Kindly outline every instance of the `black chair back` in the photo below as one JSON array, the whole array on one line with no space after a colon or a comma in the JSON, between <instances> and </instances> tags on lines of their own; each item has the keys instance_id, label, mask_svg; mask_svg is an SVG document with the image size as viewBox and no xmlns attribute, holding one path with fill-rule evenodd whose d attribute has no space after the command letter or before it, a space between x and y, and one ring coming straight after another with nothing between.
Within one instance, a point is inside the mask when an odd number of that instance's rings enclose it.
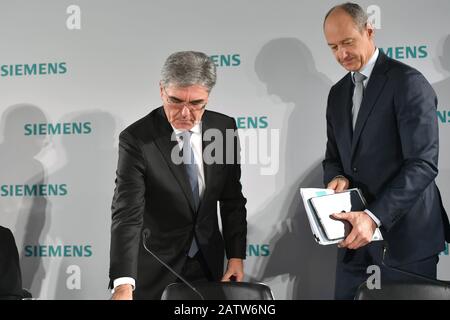
<instances>
[{"instance_id":1,"label":"black chair back","mask_svg":"<svg viewBox=\"0 0 450 320\"><path fill-rule=\"evenodd\" d=\"M201 282L193 282L192 284L203 297L206 300L274 300L273 294L267 285L260 283L238 282L209 282L203 281ZM172 283L166 287L162 295L161 300L202 300L202 298L193 290L183 283Z\"/></svg>"}]
</instances>

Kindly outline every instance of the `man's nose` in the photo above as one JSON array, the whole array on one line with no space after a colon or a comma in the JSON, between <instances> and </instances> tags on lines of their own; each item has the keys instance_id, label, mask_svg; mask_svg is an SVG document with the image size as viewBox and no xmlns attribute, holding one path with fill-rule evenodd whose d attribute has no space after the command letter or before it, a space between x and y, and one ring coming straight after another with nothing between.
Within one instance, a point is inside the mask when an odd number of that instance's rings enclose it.
<instances>
[{"instance_id":1,"label":"man's nose","mask_svg":"<svg viewBox=\"0 0 450 320\"><path fill-rule=\"evenodd\" d=\"M182 116L186 118L187 117L189 117L190 113L190 111L188 107L186 106L188 105L184 105L182 109L182 113L181 111Z\"/></svg>"},{"instance_id":2,"label":"man's nose","mask_svg":"<svg viewBox=\"0 0 450 320\"><path fill-rule=\"evenodd\" d=\"M341 47L342 48L339 48L337 53L340 60L343 60L347 58L348 57L348 53L346 49Z\"/></svg>"}]
</instances>

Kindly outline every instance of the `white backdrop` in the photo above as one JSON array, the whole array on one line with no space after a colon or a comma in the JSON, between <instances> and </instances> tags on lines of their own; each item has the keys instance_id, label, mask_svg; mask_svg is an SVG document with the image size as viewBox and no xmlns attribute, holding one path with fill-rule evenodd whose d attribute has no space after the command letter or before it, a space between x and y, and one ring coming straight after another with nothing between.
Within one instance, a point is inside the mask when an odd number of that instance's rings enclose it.
<instances>
[{"instance_id":1,"label":"white backdrop","mask_svg":"<svg viewBox=\"0 0 450 320\"><path fill-rule=\"evenodd\" d=\"M228 1L206 0L177 1L171 0L104 0L88 1L46 0L36 1L0 0L0 160L0 224L13 229L20 253L24 286L40 299L109 299L108 283L110 212L117 158L117 138L120 131L161 104L158 87L160 69L166 57L176 50L198 50L209 54L218 66L218 82L211 96L209 108L235 117L243 136L255 135L259 151L268 149L268 156L263 152L252 163L249 159L242 167L243 194L248 198L248 255L245 266L246 280L264 282L270 285L277 299L327 299L333 297L336 248L318 246L313 240L298 193L298 187L322 187L321 161L325 150L325 109L328 89L346 73L336 62L325 42L322 31L323 18L328 9L339 1L289 0ZM450 2L446 0L359 1L368 11L376 28L376 44L391 56L419 69L433 85L439 95L440 151L440 173L437 180L447 208L450 209L450 82ZM439 278L450 279L448 250L442 254L439 266ZM256 144L243 139L243 153Z\"/></svg>"}]
</instances>

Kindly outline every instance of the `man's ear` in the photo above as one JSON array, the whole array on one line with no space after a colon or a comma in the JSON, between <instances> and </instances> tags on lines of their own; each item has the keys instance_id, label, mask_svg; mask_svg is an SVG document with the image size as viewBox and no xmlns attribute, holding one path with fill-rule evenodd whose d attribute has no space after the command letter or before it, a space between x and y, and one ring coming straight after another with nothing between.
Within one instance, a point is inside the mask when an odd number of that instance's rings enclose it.
<instances>
[{"instance_id":1,"label":"man's ear","mask_svg":"<svg viewBox=\"0 0 450 320\"><path fill-rule=\"evenodd\" d=\"M366 25L366 32L368 33L369 39L373 39L375 30L373 26L370 22L367 22Z\"/></svg>"},{"instance_id":2,"label":"man's ear","mask_svg":"<svg viewBox=\"0 0 450 320\"><path fill-rule=\"evenodd\" d=\"M160 80L159 84L160 88L160 94L162 100L163 98L163 86Z\"/></svg>"}]
</instances>

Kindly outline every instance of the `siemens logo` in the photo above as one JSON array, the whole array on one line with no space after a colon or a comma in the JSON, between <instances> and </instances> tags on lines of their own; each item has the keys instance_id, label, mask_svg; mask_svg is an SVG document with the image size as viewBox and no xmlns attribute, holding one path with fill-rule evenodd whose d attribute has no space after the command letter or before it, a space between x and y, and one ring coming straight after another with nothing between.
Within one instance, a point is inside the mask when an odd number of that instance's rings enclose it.
<instances>
[{"instance_id":1,"label":"siemens logo","mask_svg":"<svg viewBox=\"0 0 450 320\"><path fill-rule=\"evenodd\" d=\"M391 58L399 60L406 59L422 59L427 57L428 56L427 47L426 45L421 45L419 46L404 46L394 47L380 48L381 51Z\"/></svg>"},{"instance_id":2,"label":"siemens logo","mask_svg":"<svg viewBox=\"0 0 450 320\"><path fill-rule=\"evenodd\" d=\"M438 120L442 123L450 123L450 111L443 110L441 111L438 110L437 112L437 116Z\"/></svg>"},{"instance_id":3,"label":"siemens logo","mask_svg":"<svg viewBox=\"0 0 450 320\"><path fill-rule=\"evenodd\" d=\"M91 257L93 253L92 252L92 245L27 245L24 247L25 253L25 257Z\"/></svg>"},{"instance_id":4,"label":"siemens logo","mask_svg":"<svg viewBox=\"0 0 450 320\"><path fill-rule=\"evenodd\" d=\"M247 247L247 256L263 256L265 257L270 255L270 248L269 244L249 244Z\"/></svg>"},{"instance_id":5,"label":"siemens logo","mask_svg":"<svg viewBox=\"0 0 450 320\"><path fill-rule=\"evenodd\" d=\"M24 64L2 65L0 67L0 77L27 76L47 75L58 74L65 74L67 71L67 67L66 62L57 62L53 63Z\"/></svg>"},{"instance_id":6,"label":"siemens logo","mask_svg":"<svg viewBox=\"0 0 450 320\"><path fill-rule=\"evenodd\" d=\"M92 130L91 122L75 122L73 123L36 123L32 124L30 123L24 125L24 136L37 135L60 135L83 134L91 134Z\"/></svg>"},{"instance_id":7,"label":"siemens logo","mask_svg":"<svg viewBox=\"0 0 450 320\"><path fill-rule=\"evenodd\" d=\"M225 55L211 55L210 58L214 63L217 67L235 67L240 65L241 63L241 59L239 54L229 54Z\"/></svg>"},{"instance_id":8,"label":"siemens logo","mask_svg":"<svg viewBox=\"0 0 450 320\"><path fill-rule=\"evenodd\" d=\"M263 129L268 127L268 117L266 116L256 116L254 117L239 117L235 118L237 128L240 129L244 129L259 128Z\"/></svg>"},{"instance_id":9,"label":"siemens logo","mask_svg":"<svg viewBox=\"0 0 450 320\"><path fill-rule=\"evenodd\" d=\"M0 197L31 197L54 196L64 196L68 194L67 184L36 184L32 185L0 185Z\"/></svg>"}]
</instances>

